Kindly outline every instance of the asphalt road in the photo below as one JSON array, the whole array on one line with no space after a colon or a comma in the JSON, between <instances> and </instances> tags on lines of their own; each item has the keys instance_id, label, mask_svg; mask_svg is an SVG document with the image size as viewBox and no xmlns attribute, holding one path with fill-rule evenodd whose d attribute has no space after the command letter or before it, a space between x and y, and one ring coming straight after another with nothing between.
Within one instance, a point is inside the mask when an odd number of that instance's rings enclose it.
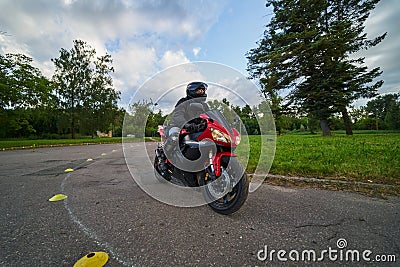
<instances>
[{"instance_id":1,"label":"asphalt road","mask_svg":"<svg viewBox=\"0 0 400 267\"><path fill-rule=\"evenodd\" d=\"M369 266L398 266L400 259L400 198L378 199L350 193L319 190L277 187L264 184L255 192L251 193L242 209L230 216L219 215L206 206L194 208L179 208L161 203L144 193L134 181L127 167L120 144L77 146L30 149L0 152L0 229L0 266L71 266L79 259L91 251L103 251L108 253L110 258L106 266L260 266L284 264L294 266L311 265L364 265L369 258L372 262ZM48 199L58 193L65 193L69 198L58 202L49 202ZM377 263L379 259L394 260L394 256L398 262ZM353 262L345 259L356 259L357 251L361 260ZM65 173L66 168L73 168L75 172ZM313 261L313 251L317 262Z\"/></svg>"}]
</instances>

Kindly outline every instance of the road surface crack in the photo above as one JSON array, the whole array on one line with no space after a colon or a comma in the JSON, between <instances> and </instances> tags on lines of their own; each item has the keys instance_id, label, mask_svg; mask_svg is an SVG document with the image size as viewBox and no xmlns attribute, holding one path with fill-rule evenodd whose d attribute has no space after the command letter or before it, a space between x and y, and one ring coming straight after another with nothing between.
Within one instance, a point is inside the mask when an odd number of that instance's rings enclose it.
<instances>
[{"instance_id":1,"label":"road surface crack","mask_svg":"<svg viewBox=\"0 0 400 267\"><path fill-rule=\"evenodd\" d=\"M345 219L341 219L340 221L329 223L316 223L304 224L295 226L296 229L311 227L320 227L325 228L329 227L340 226L344 223Z\"/></svg>"}]
</instances>

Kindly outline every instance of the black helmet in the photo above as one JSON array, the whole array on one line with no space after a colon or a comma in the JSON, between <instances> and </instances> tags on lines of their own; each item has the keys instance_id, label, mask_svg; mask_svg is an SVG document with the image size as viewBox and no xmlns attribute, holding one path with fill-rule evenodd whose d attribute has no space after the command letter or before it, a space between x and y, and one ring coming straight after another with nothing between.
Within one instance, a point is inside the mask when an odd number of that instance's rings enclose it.
<instances>
[{"instance_id":1,"label":"black helmet","mask_svg":"<svg viewBox=\"0 0 400 267\"><path fill-rule=\"evenodd\" d=\"M208 86L206 83L202 82L192 82L187 85L186 93L187 95L188 96L192 98L202 97L206 98L207 96L206 91L208 87ZM197 91L198 89L202 89L205 90L201 93L196 93L196 89Z\"/></svg>"}]
</instances>

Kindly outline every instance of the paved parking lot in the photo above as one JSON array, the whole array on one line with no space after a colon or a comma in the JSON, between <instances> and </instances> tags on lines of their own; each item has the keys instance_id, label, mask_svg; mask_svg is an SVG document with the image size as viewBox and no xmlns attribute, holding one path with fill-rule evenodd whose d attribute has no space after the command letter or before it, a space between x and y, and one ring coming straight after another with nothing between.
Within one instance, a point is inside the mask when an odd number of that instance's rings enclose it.
<instances>
[{"instance_id":1,"label":"paved parking lot","mask_svg":"<svg viewBox=\"0 0 400 267\"><path fill-rule=\"evenodd\" d=\"M0 151L0 203L1 233L0 266L72 266L79 258L92 251L106 251L110 257L107 266L261 266L281 263L285 259L294 265L310 265L313 260L313 251L318 265L350 265L345 256L351 256L358 251L361 259L355 265L365 265L365 258L376 261L372 265L379 265L376 260L397 258L397 262L382 263L381 266L398 266L400 254L400 198L376 199L350 193L319 190L277 187L264 184L255 192L250 194L248 200L240 211L230 216L223 216L215 213L206 206L194 208L180 208L167 205L155 200L142 191L129 174L120 144L102 145L57 147L8 151ZM58 202L49 202L48 199L58 193L64 193L69 198ZM66 168L73 168L74 172L64 173ZM309 260L302 262L302 255ZM142 159L138 157L138 165Z\"/></svg>"}]
</instances>

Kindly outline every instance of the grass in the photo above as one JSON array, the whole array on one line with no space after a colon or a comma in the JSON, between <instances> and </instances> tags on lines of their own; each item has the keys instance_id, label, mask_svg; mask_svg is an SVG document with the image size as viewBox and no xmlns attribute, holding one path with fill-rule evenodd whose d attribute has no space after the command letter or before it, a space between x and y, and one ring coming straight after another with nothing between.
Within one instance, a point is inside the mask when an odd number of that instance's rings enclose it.
<instances>
[{"instance_id":1,"label":"grass","mask_svg":"<svg viewBox=\"0 0 400 267\"><path fill-rule=\"evenodd\" d=\"M378 183L396 185L400 185L400 133L385 133L381 134L356 134L352 136L347 136L343 134L336 134L330 137L323 137L319 135L290 135L278 136L276 140L276 151L274 160L271 169L269 173L283 175L321 178L338 179L348 181L356 181L368 183ZM260 146L260 138L257 136L250 136L251 155L247 169L248 172L254 172L257 162L258 154L257 146Z\"/></svg>"},{"instance_id":2,"label":"grass","mask_svg":"<svg viewBox=\"0 0 400 267\"><path fill-rule=\"evenodd\" d=\"M285 176L268 178L268 182L275 185L309 187L356 192L372 196L385 197L390 194L400 196L400 132L363 132L348 136L340 132L326 138L320 135L302 134L290 134L276 137L276 150L274 160L269 173ZM258 163L259 149L261 140L260 136L249 136L250 149L250 155L247 173L253 173ZM324 178L317 181L310 179L289 179L293 176L315 178ZM345 181L348 183L339 183L334 181ZM380 183L385 186L375 186Z\"/></svg>"},{"instance_id":3,"label":"grass","mask_svg":"<svg viewBox=\"0 0 400 267\"><path fill-rule=\"evenodd\" d=\"M81 137L74 139L38 139L34 140L28 139L12 139L0 140L0 150L7 150L29 148L45 147L54 146L80 145L95 144L118 143L122 143L122 137L111 137L100 138L96 137L92 139L91 137ZM144 138L125 137L123 142L133 142L142 141ZM153 138L149 137L145 137L146 142L150 141L159 140L161 139L158 137Z\"/></svg>"},{"instance_id":4,"label":"grass","mask_svg":"<svg viewBox=\"0 0 400 267\"><path fill-rule=\"evenodd\" d=\"M111 143L118 143L122 142L121 137L115 137L111 138L90 138L68 139L58 139L28 140L14 139L4 140L0 140L0 149L4 150L8 149L25 148L31 148L49 146L72 145L90 144Z\"/></svg>"},{"instance_id":5,"label":"grass","mask_svg":"<svg viewBox=\"0 0 400 267\"><path fill-rule=\"evenodd\" d=\"M389 184L399 184L400 178L400 134L388 134L378 135L362 134L352 136L338 135L330 137L314 136L285 136L277 138L277 148L274 162L271 169L272 173L294 175L321 177L329 177L347 180L355 180L365 182L371 182Z\"/></svg>"}]
</instances>

